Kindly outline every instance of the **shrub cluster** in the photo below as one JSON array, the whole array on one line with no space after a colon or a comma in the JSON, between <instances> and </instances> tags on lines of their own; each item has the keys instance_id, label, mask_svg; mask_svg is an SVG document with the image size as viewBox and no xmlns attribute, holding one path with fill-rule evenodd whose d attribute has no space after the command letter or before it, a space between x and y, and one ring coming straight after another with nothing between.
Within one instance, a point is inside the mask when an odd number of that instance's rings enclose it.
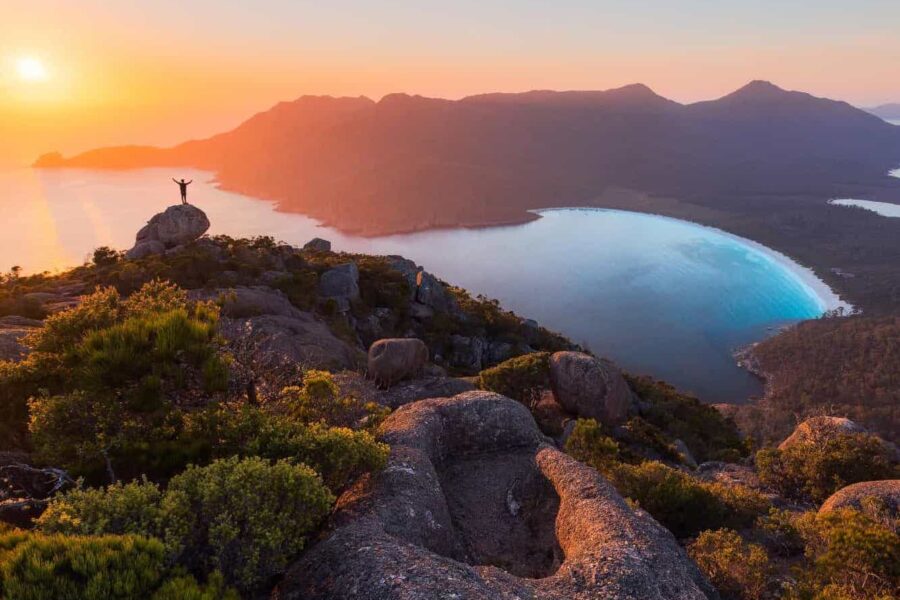
<instances>
[{"instance_id":1,"label":"shrub cluster","mask_svg":"<svg viewBox=\"0 0 900 600\"><path fill-rule=\"evenodd\" d=\"M0 533L0 597L28 600L128 600L136 598L155 600L191 599L198 600L239 600L239 595L234 590L226 587L220 574L212 574L205 585L198 583L195 578L168 568L164 547L160 541L131 535L74 536L50 535L22 532Z\"/></svg>"},{"instance_id":2,"label":"shrub cluster","mask_svg":"<svg viewBox=\"0 0 900 600\"><path fill-rule=\"evenodd\" d=\"M315 370L309 370L304 373L302 385L285 388L282 392L282 401L286 404L289 414L302 423L315 423L319 422L334 426L348 427L361 426L373 432L389 413L389 409L372 402L364 403L351 396L341 396L340 391L330 372Z\"/></svg>"},{"instance_id":3,"label":"shrub cluster","mask_svg":"<svg viewBox=\"0 0 900 600\"><path fill-rule=\"evenodd\" d=\"M245 591L253 589L285 569L289 560L304 547L307 536L315 530L330 510L334 497L312 468L283 460L272 463L262 458L233 458L215 461L206 467L192 467L171 479L165 491L148 481L113 485L105 489L75 490L55 498L39 520L38 526L43 532L73 535L139 534L163 540L166 560L186 566L195 573L222 572L230 583Z\"/></svg>"},{"instance_id":4,"label":"shrub cluster","mask_svg":"<svg viewBox=\"0 0 900 600\"><path fill-rule=\"evenodd\" d=\"M495 392L510 398L518 400L527 406L532 407L540 397L542 391L550 388L549 369L550 352L534 352L507 360L494 367L481 371L479 375L479 387L484 390Z\"/></svg>"},{"instance_id":5,"label":"shrub cluster","mask_svg":"<svg viewBox=\"0 0 900 600\"><path fill-rule=\"evenodd\" d=\"M724 600L763 600L769 597L773 590L774 568L764 547L758 544L747 542L733 530L727 529L703 531L687 548L689 554L703 573L718 590Z\"/></svg>"},{"instance_id":6,"label":"shrub cluster","mask_svg":"<svg viewBox=\"0 0 900 600\"><path fill-rule=\"evenodd\" d=\"M861 433L841 433L817 443L797 443L782 450L771 448L760 450L756 455L756 464L761 482L789 498L820 503L840 488L857 482L892 478L897 476L898 470L892 459L889 448L877 436Z\"/></svg>"},{"instance_id":7,"label":"shrub cluster","mask_svg":"<svg viewBox=\"0 0 900 600\"><path fill-rule=\"evenodd\" d=\"M679 538L691 537L704 530L726 527L741 528L751 525L757 517L769 509L768 501L760 494L748 488L700 481L688 474L657 461L646 461L636 465L618 461L619 449L615 441L603 434L595 420L579 420L566 443L566 451L577 459L596 468L609 479L622 495L632 499Z\"/></svg>"}]
</instances>

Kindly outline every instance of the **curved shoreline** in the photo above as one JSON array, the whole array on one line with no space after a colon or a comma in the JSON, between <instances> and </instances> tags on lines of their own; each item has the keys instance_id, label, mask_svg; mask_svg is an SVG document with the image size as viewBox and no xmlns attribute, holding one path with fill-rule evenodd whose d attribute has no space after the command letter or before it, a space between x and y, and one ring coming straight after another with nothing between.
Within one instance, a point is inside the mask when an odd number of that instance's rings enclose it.
<instances>
[{"instance_id":1,"label":"curved shoreline","mask_svg":"<svg viewBox=\"0 0 900 600\"><path fill-rule=\"evenodd\" d=\"M788 256L751 239L745 238L721 229L692 221L655 213L594 207L582 207L572 206L529 210L528 212L540 215L547 212L560 211L597 211L631 213L650 215L678 222L690 226L710 230L739 242L754 251L765 259L780 266L794 275L806 290L810 297L815 299L822 313L829 311L842 309L847 313L858 311L851 304L841 299L835 291L817 276L811 268L802 265Z\"/></svg>"}]
</instances>

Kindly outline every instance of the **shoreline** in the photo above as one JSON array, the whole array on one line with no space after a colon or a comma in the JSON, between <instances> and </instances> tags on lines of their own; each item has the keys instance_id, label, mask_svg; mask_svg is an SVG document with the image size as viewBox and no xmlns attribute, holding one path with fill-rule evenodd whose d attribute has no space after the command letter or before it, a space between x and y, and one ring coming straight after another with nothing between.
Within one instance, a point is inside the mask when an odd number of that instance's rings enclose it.
<instances>
[{"instance_id":1,"label":"shoreline","mask_svg":"<svg viewBox=\"0 0 900 600\"><path fill-rule=\"evenodd\" d=\"M812 269L803 265L786 255L761 243L732 233L716 227L681 218L673 217L663 214L612 208L574 206L529 210L528 212L539 215L545 212L566 210L591 211L627 212L645 214L651 214L660 218L676 221L700 228L709 229L741 243L773 263L777 264L794 275L811 297L815 298L823 314L828 311L843 309L847 314L861 312L850 303L843 300L838 293L816 275Z\"/></svg>"}]
</instances>

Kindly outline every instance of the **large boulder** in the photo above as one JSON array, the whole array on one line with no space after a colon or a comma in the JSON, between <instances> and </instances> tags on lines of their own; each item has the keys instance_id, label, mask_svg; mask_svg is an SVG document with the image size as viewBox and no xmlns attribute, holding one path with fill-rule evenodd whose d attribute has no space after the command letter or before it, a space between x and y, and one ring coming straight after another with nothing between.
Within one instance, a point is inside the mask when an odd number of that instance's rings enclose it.
<instances>
[{"instance_id":1,"label":"large boulder","mask_svg":"<svg viewBox=\"0 0 900 600\"><path fill-rule=\"evenodd\" d=\"M840 434L853 433L867 433L866 429L853 421L844 417L824 416L818 416L807 419L799 424L788 438L781 443L778 448L784 450L794 445L810 443L817 444L828 440Z\"/></svg>"},{"instance_id":2,"label":"large boulder","mask_svg":"<svg viewBox=\"0 0 900 600\"><path fill-rule=\"evenodd\" d=\"M135 246L125 254L127 258L134 259L154 254L161 254L166 250L189 243L201 237L210 228L210 223L205 213L195 206L188 204L181 204L168 207L164 212L154 215L146 225L137 233Z\"/></svg>"},{"instance_id":3,"label":"large boulder","mask_svg":"<svg viewBox=\"0 0 900 600\"><path fill-rule=\"evenodd\" d=\"M569 412L582 418L593 418L604 424L613 425L619 424L625 420L635 403L634 395L618 369L609 361L596 358L584 353L571 351L555 352L550 359L550 380L554 395L561 406Z\"/></svg>"},{"instance_id":4,"label":"large boulder","mask_svg":"<svg viewBox=\"0 0 900 600\"><path fill-rule=\"evenodd\" d=\"M360 293L359 286L359 272L356 263L351 262L336 266L322 273L319 279L319 295L325 300L332 300L336 302L339 310L344 311L348 310L351 302L359 298Z\"/></svg>"},{"instance_id":5,"label":"large boulder","mask_svg":"<svg viewBox=\"0 0 900 600\"><path fill-rule=\"evenodd\" d=\"M362 479L339 498L328 532L293 565L275 593L279 599L425 600L435 598L581 600L607 598L651 600L716 598L714 591L670 533L642 511L632 508L600 474L547 444L526 407L516 401L488 392L469 392L450 398L424 400L399 408L382 424L383 439L392 446L386 469Z\"/></svg>"},{"instance_id":6,"label":"large boulder","mask_svg":"<svg viewBox=\"0 0 900 600\"><path fill-rule=\"evenodd\" d=\"M316 237L304 244L303 249L304 250L316 252L330 252L332 247L330 241L320 238Z\"/></svg>"},{"instance_id":7,"label":"large boulder","mask_svg":"<svg viewBox=\"0 0 900 600\"><path fill-rule=\"evenodd\" d=\"M447 359L449 365L472 373L476 373L482 370L485 365L485 357L489 344L487 340L476 336L470 337L454 334L450 338L450 347Z\"/></svg>"},{"instance_id":8,"label":"large boulder","mask_svg":"<svg viewBox=\"0 0 900 600\"><path fill-rule=\"evenodd\" d=\"M394 384L410 376L421 373L429 359L428 348L422 340L414 338L386 338L377 341L371 345L368 352L367 373L379 386L389 388Z\"/></svg>"},{"instance_id":9,"label":"large boulder","mask_svg":"<svg viewBox=\"0 0 900 600\"><path fill-rule=\"evenodd\" d=\"M846 508L852 508L866 513L876 518L882 516L875 513L881 513L893 519L900 519L900 480L891 480L869 481L852 484L837 491L825 501L819 509L819 513L823 513Z\"/></svg>"}]
</instances>

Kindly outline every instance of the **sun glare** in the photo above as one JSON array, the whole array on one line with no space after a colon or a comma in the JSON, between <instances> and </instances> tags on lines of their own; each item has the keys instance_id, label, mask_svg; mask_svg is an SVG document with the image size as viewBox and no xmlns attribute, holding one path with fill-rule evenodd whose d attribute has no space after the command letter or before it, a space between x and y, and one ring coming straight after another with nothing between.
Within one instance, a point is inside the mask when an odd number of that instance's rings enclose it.
<instances>
[{"instance_id":1,"label":"sun glare","mask_svg":"<svg viewBox=\"0 0 900 600\"><path fill-rule=\"evenodd\" d=\"M45 81L48 77L48 73L42 61L34 57L22 57L16 61L16 67L19 77L25 81L34 82Z\"/></svg>"}]
</instances>

